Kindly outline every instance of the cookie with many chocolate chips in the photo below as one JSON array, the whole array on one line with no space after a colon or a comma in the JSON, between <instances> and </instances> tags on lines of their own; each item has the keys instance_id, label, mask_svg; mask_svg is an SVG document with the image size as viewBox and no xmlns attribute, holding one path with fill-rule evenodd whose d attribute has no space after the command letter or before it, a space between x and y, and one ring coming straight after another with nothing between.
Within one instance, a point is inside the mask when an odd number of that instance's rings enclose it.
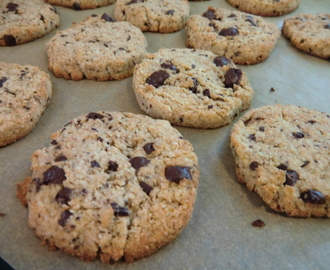
<instances>
[{"instance_id":1,"label":"cookie with many chocolate chips","mask_svg":"<svg viewBox=\"0 0 330 270\"><path fill-rule=\"evenodd\" d=\"M308 53L325 59L330 59L330 13L320 13L316 14L298 14L285 19L283 24L282 31L283 35L288 38L295 47Z\"/></svg>"},{"instance_id":2,"label":"cookie with many chocolate chips","mask_svg":"<svg viewBox=\"0 0 330 270\"><path fill-rule=\"evenodd\" d=\"M119 21L127 21L138 27L143 31L169 33L181 30L184 27L189 15L190 8L188 0L169 0L165 1L161 0L117 0L114 12L115 18Z\"/></svg>"},{"instance_id":3,"label":"cookie with many chocolate chips","mask_svg":"<svg viewBox=\"0 0 330 270\"><path fill-rule=\"evenodd\" d=\"M49 62L49 69L53 72L55 76L67 79L78 80L87 79L100 81L113 80L120 80L132 75L134 66L144 58L146 53L147 41L140 29L127 22L118 22L105 13L102 15L93 15L87 18L82 22L74 24L69 28L58 32L46 45Z\"/></svg>"},{"instance_id":4,"label":"cookie with many chocolate chips","mask_svg":"<svg viewBox=\"0 0 330 270\"><path fill-rule=\"evenodd\" d=\"M329 181L330 177L330 115L322 112L292 105L276 105L257 108L246 113L233 127L231 135L231 146L235 161L238 180L246 185L248 189L254 191L274 210L285 213L290 216L311 217L330 217L329 205L330 201Z\"/></svg>"},{"instance_id":5,"label":"cookie with many chocolate chips","mask_svg":"<svg viewBox=\"0 0 330 270\"><path fill-rule=\"evenodd\" d=\"M44 1L50 4L72 8L75 10L92 9L108 5L112 4L116 1L114 0L46 0Z\"/></svg>"},{"instance_id":6,"label":"cookie with many chocolate chips","mask_svg":"<svg viewBox=\"0 0 330 270\"><path fill-rule=\"evenodd\" d=\"M146 58L140 64L135 67L133 77L133 86L137 100L141 108L150 116L156 118L165 119L176 125L200 128L216 128L228 124L240 111L248 109L252 100L253 92L246 74L235 66L232 61L225 57L216 55L208 51L187 49L162 49L154 54L147 54Z\"/></svg>"},{"instance_id":7,"label":"cookie with many chocolate chips","mask_svg":"<svg viewBox=\"0 0 330 270\"><path fill-rule=\"evenodd\" d=\"M33 0L29 1L21 0L2 0L0 3L0 46L13 46L25 43L44 36L55 29L60 25L60 16L54 7L39 0Z\"/></svg>"},{"instance_id":8,"label":"cookie with many chocolate chips","mask_svg":"<svg viewBox=\"0 0 330 270\"><path fill-rule=\"evenodd\" d=\"M231 59L235 64L256 64L266 60L273 50L280 36L280 31L274 23L268 22L260 17L237 11L233 11L221 8L209 7L208 10L201 15L191 15L186 25L187 37L187 47L212 51L213 53L224 56Z\"/></svg>"},{"instance_id":9,"label":"cookie with many chocolate chips","mask_svg":"<svg viewBox=\"0 0 330 270\"><path fill-rule=\"evenodd\" d=\"M285 14L290 13L297 9L299 5L301 0L225 0L230 4L241 11L257 15L263 16L267 16L271 17L284 15Z\"/></svg>"},{"instance_id":10,"label":"cookie with many chocolate chips","mask_svg":"<svg viewBox=\"0 0 330 270\"><path fill-rule=\"evenodd\" d=\"M123 259L129 262L149 255L176 238L187 224L191 216L196 195L199 177L198 161L191 144L175 129L171 127L169 121L155 120L147 116L129 113L100 111L90 113L72 120L61 130L52 135L52 140L49 146L35 152L32 156L32 176L27 178L23 183L18 185L17 195L23 203L27 203L29 210L29 225L40 238L51 247L60 249L85 261L89 261L99 257L104 262L109 263Z\"/></svg>"},{"instance_id":11,"label":"cookie with many chocolate chips","mask_svg":"<svg viewBox=\"0 0 330 270\"><path fill-rule=\"evenodd\" d=\"M21 65L10 63L0 62L0 146L4 146L9 144L15 142L30 133L37 123L50 101L52 94L52 85L48 74L43 71L38 67L29 65Z\"/></svg>"}]
</instances>

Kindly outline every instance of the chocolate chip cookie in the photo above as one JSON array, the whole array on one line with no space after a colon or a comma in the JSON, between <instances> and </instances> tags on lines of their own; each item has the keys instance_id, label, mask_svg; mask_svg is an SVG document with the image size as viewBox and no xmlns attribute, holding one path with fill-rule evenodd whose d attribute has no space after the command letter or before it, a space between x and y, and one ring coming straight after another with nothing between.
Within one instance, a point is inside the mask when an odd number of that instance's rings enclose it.
<instances>
[{"instance_id":1,"label":"chocolate chip cookie","mask_svg":"<svg viewBox=\"0 0 330 270\"><path fill-rule=\"evenodd\" d=\"M44 36L56 28L60 25L60 17L55 8L50 5L46 4L41 1L9 0L2 0L0 3L0 12L1 16L0 23L0 46L13 46L25 43Z\"/></svg>"},{"instance_id":2,"label":"chocolate chip cookie","mask_svg":"<svg viewBox=\"0 0 330 270\"><path fill-rule=\"evenodd\" d=\"M119 21L127 21L138 27L143 31L169 33L181 30L184 27L189 15L190 8L188 0L169 0L165 1L161 0L117 0L114 13L115 17Z\"/></svg>"},{"instance_id":3,"label":"chocolate chip cookie","mask_svg":"<svg viewBox=\"0 0 330 270\"><path fill-rule=\"evenodd\" d=\"M318 111L291 105L276 105L262 107L249 111L234 125L231 135L231 146L236 164L236 171L239 181L246 184L247 188L254 191L274 210L285 213L290 216L311 217L330 217L329 207L330 203L330 191L328 187L330 176L330 115Z\"/></svg>"},{"instance_id":4,"label":"chocolate chip cookie","mask_svg":"<svg viewBox=\"0 0 330 270\"><path fill-rule=\"evenodd\" d=\"M298 14L285 19L283 24L282 31L283 35L288 38L295 47L308 53L317 56L321 58L330 59L330 13L320 13L318 14Z\"/></svg>"},{"instance_id":5,"label":"chocolate chip cookie","mask_svg":"<svg viewBox=\"0 0 330 270\"><path fill-rule=\"evenodd\" d=\"M27 135L32 130L39 120L44 111L49 104L52 93L52 85L48 74L43 71L38 67L27 65L24 66L11 63L0 62L0 146L5 146L18 140Z\"/></svg>"},{"instance_id":6,"label":"chocolate chip cookie","mask_svg":"<svg viewBox=\"0 0 330 270\"><path fill-rule=\"evenodd\" d=\"M106 14L101 15L93 15L87 18L82 22L73 25L68 29L58 32L46 45L49 62L49 69L53 72L55 76L67 79L78 80L87 79L99 81L114 80L120 80L132 75L134 66L144 58L146 53L147 41L140 29L127 22L118 22Z\"/></svg>"},{"instance_id":7,"label":"chocolate chip cookie","mask_svg":"<svg viewBox=\"0 0 330 270\"><path fill-rule=\"evenodd\" d=\"M114 0L45 0L45 2L49 3L49 4L62 6L72 8L75 10L92 9L108 5L112 4L116 1Z\"/></svg>"},{"instance_id":8,"label":"chocolate chip cookie","mask_svg":"<svg viewBox=\"0 0 330 270\"><path fill-rule=\"evenodd\" d=\"M246 74L235 66L232 61L225 57L215 55L209 51L188 49L162 49L154 54L147 54L146 58L140 64L135 67L133 77L133 86L137 100L141 108L150 116L156 118L165 119L176 125L200 128L216 128L230 123L235 116L241 111L249 108L253 94L253 92Z\"/></svg>"},{"instance_id":9,"label":"chocolate chip cookie","mask_svg":"<svg viewBox=\"0 0 330 270\"><path fill-rule=\"evenodd\" d=\"M40 238L51 247L58 248L85 261L89 261L99 257L102 261L107 263L123 259L129 262L149 255L177 237L189 221L193 210L199 177L198 161L191 144L175 129L171 127L169 121L155 120L147 116L128 113L99 111L75 118L62 129L52 135L52 140L49 146L35 152L32 156L32 176L27 178L23 183L18 185L17 195L23 203L27 203L29 210L29 225Z\"/></svg>"},{"instance_id":10,"label":"chocolate chip cookie","mask_svg":"<svg viewBox=\"0 0 330 270\"><path fill-rule=\"evenodd\" d=\"M256 64L265 60L272 52L280 36L281 32L274 23L268 22L259 16L255 16L242 12L229 10L221 8L209 7L208 10L201 15L191 15L186 25L187 35L187 47L212 51L213 53L224 56L231 59L235 64Z\"/></svg>"},{"instance_id":11,"label":"chocolate chip cookie","mask_svg":"<svg viewBox=\"0 0 330 270\"><path fill-rule=\"evenodd\" d=\"M292 12L297 9L299 5L301 0L225 0L230 4L241 11L257 15L264 16L280 16Z\"/></svg>"}]
</instances>

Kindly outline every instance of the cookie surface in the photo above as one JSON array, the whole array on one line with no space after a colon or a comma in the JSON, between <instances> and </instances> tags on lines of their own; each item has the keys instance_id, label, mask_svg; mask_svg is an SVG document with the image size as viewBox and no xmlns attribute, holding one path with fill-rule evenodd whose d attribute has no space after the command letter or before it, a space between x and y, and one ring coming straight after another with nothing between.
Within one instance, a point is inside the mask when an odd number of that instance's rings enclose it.
<instances>
[{"instance_id":1,"label":"cookie surface","mask_svg":"<svg viewBox=\"0 0 330 270\"><path fill-rule=\"evenodd\" d=\"M241 11L257 15L264 16L280 16L292 12L297 9L299 5L301 0L226 0L228 3L237 8Z\"/></svg>"},{"instance_id":2,"label":"cookie surface","mask_svg":"<svg viewBox=\"0 0 330 270\"><path fill-rule=\"evenodd\" d=\"M106 14L101 15L93 15L80 23L74 24L68 29L58 32L46 45L49 62L49 69L53 72L55 76L67 79L78 80L87 79L100 81L113 80L120 80L132 75L134 66L144 58L146 53L147 42L141 30L127 22L118 22L114 20Z\"/></svg>"},{"instance_id":3,"label":"cookie surface","mask_svg":"<svg viewBox=\"0 0 330 270\"><path fill-rule=\"evenodd\" d=\"M208 50L216 54L225 56L231 59L235 64L256 64L262 62L270 55L280 36L280 31L275 24L266 21L260 17L237 11L233 11L221 8L209 7L208 10L201 15L191 15L186 25L187 37L187 47Z\"/></svg>"},{"instance_id":4,"label":"cookie surface","mask_svg":"<svg viewBox=\"0 0 330 270\"><path fill-rule=\"evenodd\" d=\"M50 146L37 151L32 156L32 177L28 177L19 187L19 197L23 203L26 197L29 209L29 226L33 228L36 235L51 247L55 247L88 262L98 257L105 263L125 259L128 263L151 254L178 236L190 219L195 199L199 177L198 161L191 144L175 129L167 121L150 119L150 117L128 113L100 111L75 118L62 129L53 134Z\"/></svg>"},{"instance_id":5,"label":"cookie surface","mask_svg":"<svg viewBox=\"0 0 330 270\"><path fill-rule=\"evenodd\" d=\"M290 105L276 105L262 107L249 111L234 125L231 135L231 146L236 164L236 171L238 179L247 186L249 190L253 190L274 210L284 212L289 216L312 217L330 217L329 207L330 203L330 191L329 187L330 171L330 115L301 107Z\"/></svg>"},{"instance_id":6,"label":"cookie surface","mask_svg":"<svg viewBox=\"0 0 330 270\"><path fill-rule=\"evenodd\" d=\"M62 6L72 8L76 10L91 9L92 9L108 5L112 4L116 1L114 0L45 0L45 2L49 3L49 4Z\"/></svg>"},{"instance_id":7,"label":"cookie surface","mask_svg":"<svg viewBox=\"0 0 330 270\"><path fill-rule=\"evenodd\" d=\"M27 65L24 66L10 63L0 62L0 142L0 146L4 146L20 139L28 134L34 127L48 105L52 94L52 86L48 74L44 72L38 67Z\"/></svg>"},{"instance_id":8,"label":"cookie surface","mask_svg":"<svg viewBox=\"0 0 330 270\"><path fill-rule=\"evenodd\" d=\"M147 54L146 58L134 69L133 80L133 88L138 102L141 108L150 116L156 118L165 119L176 125L200 128L216 128L230 123L237 113L250 107L253 92L246 74L239 69L226 57L217 56L210 52L202 50L182 49L162 49L154 54Z\"/></svg>"},{"instance_id":9,"label":"cookie surface","mask_svg":"<svg viewBox=\"0 0 330 270\"><path fill-rule=\"evenodd\" d=\"M168 33L178 31L184 27L189 15L190 8L188 0L169 0L165 1L159 0L117 0L114 13L116 19L120 21L127 21L138 27L143 31L159 32Z\"/></svg>"},{"instance_id":10,"label":"cookie surface","mask_svg":"<svg viewBox=\"0 0 330 270\"><path fill-rule=\"evenodd\" d=\"M46 4L41 0L33 0L29 1L21 0L2 0L0 3L0 11L1 15L0 26L0 46L13 46L25 43L44 36L56 28L60 25L60 17L55 8L50 5Z\"/></svg>"},{"instance_id":11,"label":"cookie surface","mask_svg":"<svg viewBox=\"0 0 330 270\"><path fill-rule=\"evenodd\" d=\"M330 59L330 13L320 13L318 14L298 14L285 19L283 24L282 31L283 35L288 38L295 47L308 53L317 56L321 58Z\"/></svg>"}]
</instances>

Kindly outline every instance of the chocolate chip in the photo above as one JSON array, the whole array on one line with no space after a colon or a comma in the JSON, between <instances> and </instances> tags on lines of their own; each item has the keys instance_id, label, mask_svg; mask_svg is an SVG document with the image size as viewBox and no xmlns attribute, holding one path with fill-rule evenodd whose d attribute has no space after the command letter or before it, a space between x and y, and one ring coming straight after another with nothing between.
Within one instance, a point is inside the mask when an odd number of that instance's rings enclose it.
<instances>
[{"instance_id":1,"label":"chocolate chip","mask_svg":"<svg viewBox=\"0 0 330 270\"><path fill-rule=\"evenodd\" d=\"M285 164L280 164L277 168L281 170L287 170L288 168L289 167Z\"/></svg>"},{"instance_id":2,"label":"chocolate chip","mask_svg":"<svg viewBox=\"0 0 330 270\"><path fill-rule=\"evenodd\" d=\"M253 171L255 171L258 167L259 166L258 162L254 161L250 163L249 168Z\"/></svg>"},{"instance_id":3,"label":"chocolate chip","mask_svg":"<svg viewBox=\"0 0 330 270\"><path fill-rule=\"evenodd\" d=\"M249 140L256 141L256 139L255 134L250 134L248 137Z\"/></svg>"},{"instance_id":4,"label":"chocolate chip","mask_svg":"<svg viewBox=\"0 0 330 270\"><path fill-rule=\"evenodd\" d=\"M58 13L55 7L51 7L49 8L53 13L58 14Z\"/></svg>"},{"instance_id":5,"label":"chocolate chip","mask_svg":"<svg viewBox=\"0 0 330 270\"><path fill-rule=\"evenodd\" d=\"M205 89L203 92L203 95L209 97L207 98L211 98L210 91L209 89Z\"/></svg>"},{"instance_id":6,"label":"chocolate chip","mask_svg":"<svg viewBox=\"0 0 330 270\"><path fill-rule=\"evenodd\" d=\"M163 68L172 70L176 72L177 73L179 73L179 70L176 68L177 67L171 64L163 63L161 65L162 69Z\"/></svg>"},{"instance_id":7,"label":"chocolate chip","mask_svg":"<svg viewBox=\"0 0 330 270\"><path fill-rule=\"evenodd\" d=\"M7 214L4 213L0 213L0 217L3 217Z\"/></svg>"},{"instance_id":8,"label":"chocolate chip","mask_svg":"<svg viewBox=\"0 0 330 270\"><path fill-rule=\"evenodd\" d=\"M2 77L0 80L0 88L4 86L3 85L8 79L6 77Z\"/></svg>"},{"instance_id":9,"label":"chocolate chip","mask_svg":"<svg viewBox=\"0 0 330 270\"><path fill-rule=\"evenodd\" d=\"M193 84L195 84L191 87L189 87L189 90L195 94L197 93L197 88L198 82L197 78L192 78Z\"/></svg>"},{"instance_id":10,"label":"chocolate chip","mask_svg":"<svg viewBox=\"0 0 330 270\"><path fill-rule=\"evenodd\" d=\"M150 194L150 193L153 189L153 187L146 183L147 182L141 181L139 183L143 191L148 195Z\"/></svg>"},{"instance_id":11,"label":"chocolate chip","mask_svg":"<svg viewBox=\"0 0 330 270\"><path fill-rule=\"evenodd\" d=\"M297 139L301 139L301 138L305 137L305 134L301 132L295 132L291 134L293 135L293 137Z\"/></svg>"},{"instance_id":12,"label":"chocolate chip","mask_svg":"<svg viewBox=\"0 0 330 270\"><path fill-rule=\"evenodd\" d=\"M301 165L302 168L306 166L311 162L308 161L304 161L303 165Z\"/></svg>"},{"instance_id":13,"label":"chocolate chip","mask_svg":"<svg viewBox=\"0 0 330 270\"><path fill-rule=\"evenodd\" d=\"M324 29L330 29L330 24L328 24L324 26Z\"/></svg>"},{"instance_id":14,"label":"chocolate chip","mask_svg":"<svg viewBox=\"0 0 330 270\"><path fill-rule=\"evenodd\" d=\"M125 5L129 5L141 2L144 2L144 0L133 0L129 2Z\"/></svg>"},{"instance_id":15,"label":"chocolate chip","mask_svg":"<svg viewBox=\"0 0 330 270\"><path fill-rule=\"evenodd\" d=\"M103 140L100 136L99 138L98 136L97 141L103 142Z\"/></svg>"},{"instance_id":16,"label":"chocolate chip","mask_svg":"<svg viewBox=\"0 0 330 270\"><path fill-rule=\"evenodd\" d=\"M91 163L91 166L94 167L100 167L100 164L95 160L94 159Z\"/></svg>"},{"instance_id":17,"label":"chocolate chip","mask_svg":"<svg viewBox=\"0 0 330 270\"><path fill-rule=\"evenodd\" d=\"M14 36L10 35L4 35L4 39L6 46L13 46L17 45L16 40L16 38Z\"/></svg>"},{"instance_id":18,"label":"chocolate chip","mask_svg":"<svg viewBox=\"0 0 330 270\"><path fill-rule=\"evenodd\" d=\"M169 78L170 75L165 71L163 70L158 70L153 73L146 79L146 83L147 83L154 86L156 88L157 88L163 85L166 79Z\"/></svg>"},{"instance_id":19,"label":"chocolate chip","mask_svg":"<svg viewBox=\"0 0 330 270\"><path fill-rule=\"evenodd\" d=\"M95 120L98 119L102 119L104 116L98 113L90 112L92 113L89 113L86 117L86 118Z\"/></svg>"},{"instance_id":20,"label":"chocolate chip","mask_svg":"<svg viewBox=\"0 0 330 270\"><path fill-rule=\"evenodd\" d=\"M301 198L305 203L318 204L325 204L326 202L326 198L321 192L314 190L311 189L301 193Z\"/></svg>"},{"instance_id":21,"label":"chocolate chip","mask_svg":"<svg viewBox=\"0 0 330 270\"><path fill-rule=\"evenodd\" d=\"M227 57L223 56L218 56L214 58L213 63L217 66L222 66L220 67L227 65L231 63L231 62Z\"/></svg>"},{"instance_id":22,"label":"chocolate chip","mask_svg":"<svg viewBox=\"0 0 330 270\"><path fill-rule=\"evenodd\" d=\"M104 13L101 17L101 19L102 19L108 22L116 22L116 20L110 17L108 14Z\"/></svg>"},{"instance_id":23,"label":"chocolate chip","mask_svg":"<svg viewBox=\"0 0 330 270\"><path fill-rule=\"evenodd\" d=\"M174 10L169 10L164 13L167 15L173 15L174 14Z\"/></svg>"},{"instance_id":24,"label":"chocolate chip","mask_svg":"<svg viewBox=\"0 0 330 270\"><path fill-rule=\"evenodd\" d=\"M229 18L233 18L238 17L234 14L230 14L228 17Z\"/></svg>"},{"instance_id":25,"label":"chocolate chip","mask_svg":"<svg viewBox=\"0 0 330 270\"><path fill-rule=\"evenodd\" d=\"M64 204L68 205L68 203L71 199L70 197L72 193L72 191L71 189L66 187L62 187L62 188L57 194L55 198L56 202L60 204Z\"/></svg>"},{"instance_id":26,"label":"chocolate chip","mask_svg":"<svg viewBox=\"0 0 330 270\"><path fill-rule=\"evenodd\" d=\"M225 76L225 82L224 80L225 87L229 88L233 88L234 83L235 84L238 85L242 76L242 71L239 69L230 68L226 73Z\"/></svg>"},{"instance_id":27,"label":"chocolate chip","mask_svg":"<svg viewBox=\"0 0 330 270\"><path fill-rule=\"evenodd\" d=\"M148 154L151 154L154 150L155 152L155 148L153 147L154 143L148 143L143 146L144 151Z\"/></svg>"},{"instance_id":28,"label":"chocolate chip","mask_svg":"<svg viewBox=\"0 0 330 270\"><path fill-rule=\"evenodd\" d=\"M111 171L117 171L118 167L118 164L115 162L110 160L108 163L108 167L106 172L109 173Z\"/></svg>"},{"instance_id":29,"label":"chocolate chip","mask_svg":"<svg viewBox=\"0 0 330 270\"><path fill-rule=\"evenodd\" d=\"M173 166L169 166L165 168L165 175L166 179L177 184L179 184L181 180L185 178L190 179L192 179L192 177L189 170L190 170L190 167Z\"/></svg>"},{"instance_id":30,"label":"chocolate chip","mask_svg":"<svg viewBox=\"0 0 330 270\"><path fill-rule=\"evenodd\" d=\"M43 15L41 13L40 15L40 21L41 19L43 23L45 23L45 19Z\"/></svg>"},{"instance_id":31,"label":"chocolate chip","mask_svg":"<svg viewBox=\"0 0 330 270\"><path fill-rule=\"evenodd\" d=\"M73 7L74 10L81 10L81 7L79 3L75 2L74 2L72 7Z\"/></svg>"},{"instance_id":32,"label":"chocolate chip","mask_svg":"<svg viewBox=\"0 0 330 270\"><path fill-rule=\"evenodd\" d=\"M210 9L209 9L205 12L204 12L202 16L210 20L214 20L217 19L217 16L216 16L214 11Z\"/></svg>"},{"instance_id":33,"label":"chocolate chip","mask_svg":"<svg viewBox=\"0 0 330 270\"><path fill-rule=\"evenodd\" d=\"M42 184L46 185L51 184L62 184L63 181L67 179L65 173L63 169L56 166L53 166L51 167L43 173L43 180Z\"/></svg>"},{"instance_id":34,"label":"chocolate chip","mask_svg":"<svg viewBox=\"0 0 330 270\"><path fill-rule=\"evenodd\" d=\"M67 160L66 156L62 155L63 156L58 156L57 159L56 157L54 161L57 162L63 161Z\"/></svg>"},{"instance_id":35,"label":"chocolate chip","mask_svg":"<svg viewBox=\"0 0 330 270\"><path fill-rule=\"evenodd\" d=\"M265 128L262 126L260 126L259 129L259 131L264 132Z\"/></svg>"},{"instance_id":36,"label":"chocolate chip","mask_svg":"<svg viewBox=\"0 0 330 270\"><path fill-rule=\"evenodd\" d=\"M292 170L287 170L286 173L286 182L285 180L284 185L294 186L297 181L299 180L299 176L298 173Z\"/></svg>"},{"instance_id":37,"label":"chocolate chip","mask_svg":"<svg viewBox=\"0 0 330 270\"><path fill-rule=\"evenodd\" d=\"M317 123L316 122L315 120L309 120L308 123L313 124Z\"/></svg>"},{"instance_id":38,"label":"chocolate chip","mask_svg":"<svg viewBox=\"0 0 330 270\"><path fill-rule=\"evenodd\" d=\"M270 90L271 92L275 92L275 90L272 86Z\"/></svg>"},{"instance_id":39,"label":"chocolate chip","mask_svg":"<svg viewBox=\"0 0 330 270\"><path fill-rule=\"evenodd\" d=\"M66 210L62 212L61 217L58 221L58 224L63 227L64 227L67 221L70 217L73 214L68 210Z\"/></svg>"},{"instance_id":40,"label":"chocolate chip","mask_svg":"<svg viewBox=\"0 0 330 270\"><path fill-rule=\"evenodd\" d=\"M236 28L232 27L228 27L230 28L225 28L220 31L219 35L222 36L235 36L239 34L239 32Z\"/></svg>"},{"instance_id":41,"label":"chocolate chip","mask_svg":"<svg viewBox=\"0 0 330 270\"><path fill-rule=\"evenodd\" d=\"M258 219L254 221L250 224L254 227L263 227L267 224L263 223L265 222L259 219Z\"/></svg>"},{"instance_id":42,"label":"chocolate chip","mask_svg":"<svg viewBox=\"0 0 330 270\"><path fill-rule=\"evenodd\" d=\"M116 216L122 217L126 216L130 216L129 215L128 209L124 207L120 207L117 202L111 202L111 205L113 209L115 217Z\"/></svg>"},{"instance_id":43,"label":"chocolate chip","mask_svg":"<svg viewBox=\"0 0 330 270\"><path fill-rule=\"evenodd\" d=\"M137 157L132 158L131 157L130 162L133 168L135 168L137 170L142 167L148 165L150 162L150 160L149 160L144 157L139 156Z\"/></svg>"},{"instance_id":44,"label":"chocolate chip","mask_svg":"<svg viewBox=\"0 0 330 270\"><path fill-rule=\"evenodd\" d=\"M19 6L20 5L11 2L9 3L8 3L6 7L8 10L8 12L11 12L16 11Z\"/></svg>"},{"instance_id":45,"label":"chocolate chip","mask_svg":"<svg viewBox=\"0 0 330 270\"><path fill-rule=\"evenodd\" d=\"M55 140L52 140L51 143L53 145L57 145L59 143Z\"/></svg>"},{"instance_id":46,"label":"chocolate chip","mask_svg":"<svg viewBox=\"0 0 330 270\"><path fill-rule=\"evenodd\" d=\"M248 22L253 26L257 26L255 22L254 23L253 19L247 19L244 21Z\"/></svg>"},{"instance_id":47,"label":"chocolate chip","mask_svg":"<svg viewBox=\"0 0 330 270\"><path fill-rule=\"evenodd\" d=\"M33 182L36 186L36 192L38 192L40 190L42 183L40 179L41 178L33 178Z\"/></svg>"}]
</instances>

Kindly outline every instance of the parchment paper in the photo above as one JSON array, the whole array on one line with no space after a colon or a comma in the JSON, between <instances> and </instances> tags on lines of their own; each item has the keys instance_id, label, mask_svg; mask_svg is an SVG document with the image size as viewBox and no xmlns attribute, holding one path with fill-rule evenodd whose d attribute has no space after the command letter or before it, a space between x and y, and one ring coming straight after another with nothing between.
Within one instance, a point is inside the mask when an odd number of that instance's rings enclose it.
<instances>
[{"instance_id":1,"label":"parchment paper","mask_svg":"<svg viewBox=\"0 0 330 270\"><path fill-rule=\"evenodd\" d=\"M29 175L30 157L33 152L49 144L51 134L75 117L96 110L125 111L144 114L138 106L132 88L132 79L128 78L121 81L97 82L85 80L78 82L56 78L51 74L53 85L53 97L50 105L33 131L25 138L13 144L0 148L0 212L5 214L0 220L0 255L16 269L57 269L222 269L330 269L330 219L320 218L293 218L273 211L255 194L239 183L234 173L234 161L229 148L229 136L233 123L221 128L210 130L176 127L193 145L199 158L201 176L198 194L192 219L184 231L176 240L149 257L137 261L131 264L123 263L108 265L98 260L86 263L61 251L49 251L34 234L27 224L28 209L21 206L15 195L15 185ZM309 55L293 47L282 35L272 54L265 62L251 66L239 66L247 73L255 93L251 108L275 104L293 104L330 113L330 61ZM46 42L56 33L54 31L45 37L23 45L0 48L0 61L37 65L47 72L48 63L45 47ZM185 29L171 34L145 33L148 41L148 52L155 52L160 48L185 47L186 37ZM77 11L67 8L57 7L61 17L61 25L58 29L66 29L74 22L79 22L89 15L107 13L113 17L114 5L91 10ZM297 13L307 13L330 12L330 0L302 0L298 9L290 14L273 18L265 18L281 27L285 18ZM201 14L210 6L235 9L224 0L213 0L202 2L190 2L192 14ZM251 222L261 218L267 225L262 228L252 227ZM272 86L276 92L270 91Z\"/></svg>"}]
</instances>

